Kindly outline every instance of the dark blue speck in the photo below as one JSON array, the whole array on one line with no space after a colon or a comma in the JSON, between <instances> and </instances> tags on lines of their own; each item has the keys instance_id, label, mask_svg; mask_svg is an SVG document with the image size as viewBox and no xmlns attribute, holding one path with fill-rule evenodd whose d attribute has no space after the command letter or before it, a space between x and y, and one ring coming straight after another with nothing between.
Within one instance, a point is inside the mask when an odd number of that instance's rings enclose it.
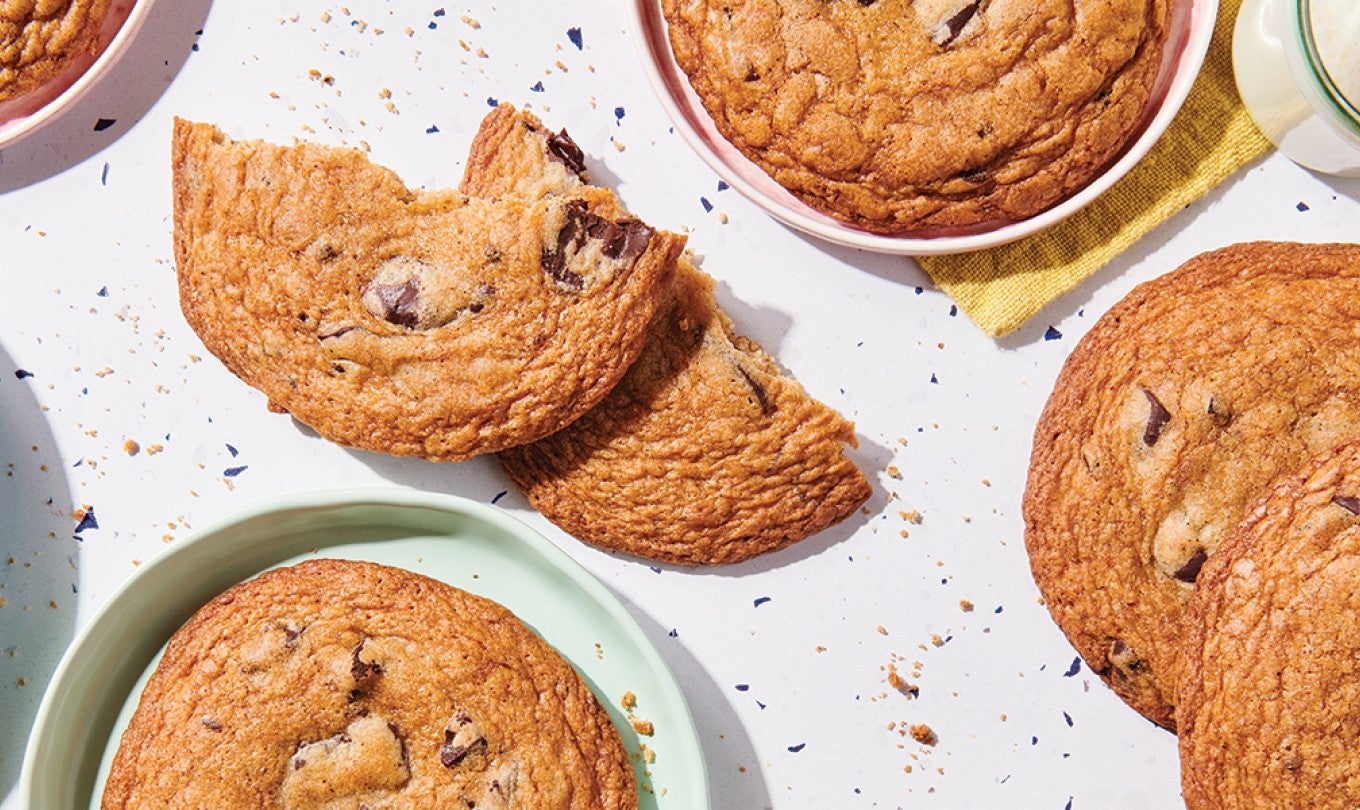
<instances>
[{"instance_id":1,"label":"dark blue speck","mask_svg":"<svg viewBox=\"0 0 1360 810\"><path fill-rule=\"evenodd\" d=\"M428 24L428 28L431 30L436 30L438 26L436 22L432 21Z\"/></svg>"},{"instance_id":2,"label":"dark blue speck","mask_svg":"<svg viewBox=\"0 0 1360 810\"><path fill-rule=\"evenodd\" d=\"M21 379L31 378L35 376L33 373L24 369L16 369L15 374L16 378Z\"/></svg>"},{"instance_id":3,"label":"dark blue speck","mask_svg":"<svg viewBox=\"0 0 1360 810\"><path fill-rule=\"evenodd\" d=\"M719 180L717 184L717 189L719 192L724 191L729 189L730 187L725 181Z\"/></svg>"},{"instance_id":4,"label":"dark blue speck","mask_svg":"<svg viewBox=\"0 0 1360 810\"><path fill-rule=\"evenodd\" d=\"M1062 338L1062 333L1054 327L1050 325L1047 329L1044 335L1044 340L1048 341L1057 340Z\"/></svg>"},{"instance_id":5,"label":"dark blue speck","mask_svg":"<svg viewBox=\"0 0 1360 810\"><path fill-rule=\"evenodd\" d=\"M495 495L491 501L491 504L495 504L502 498L507 494L508 490L502 490Z\"/></svg>"},{"instance_id":6,"label":"dark blue speck","mask_svg":"<svg viewBox=\"0 0 1360 810\"><path fill-rule=\"evenodd\" d=\"M1072 727L1074 724L1072 717L1065 711L1062 712L1065 721L1068 727Z\"/></svg>"},{"instance_id":7,"label":"dark blue speck","mask_svg":"<svg viewBox=\"0 0 1360 810\"><path fill-rule=\"evenodd\" d=\"M435 125L431 125L425 130L426 134L434 134L440 132L439 128Z\"/></svg>"},{"instance_id":8,"label":"dark blue speck","mask_svg":"<svg viewBox=\"0 0 1360 810\"><path fill-rule=\"evenodd\" d=\"M96 132L101 132L116 124L116 119L103 118L99 118L94 125L93 130Z\"/></svg>"},{"instance_id":9,"label":"dark blue speck","mask_svg":"<svg viewBox=\"0 0 1360 810\"><path fill-rule=\"evenodd\" d=\"M488 97L487 102L489 107L497 107L499 103L497 99Z\"/></svg>"},{"instance_id":10,"label":"dark blue speck","mask_svg":"<svg viewBox=\"0 0 1360 810\"><path fill-rule=\"evenodd\" d=\"M797 753L803 750L806 744L807 743L800 743L795 745L789 746L787 750L792 753Z\"/></svg>"},{"instance_id":11,"label":"dark blue speck","mask_svg":"<svg viewBox=\"0 0 1360 810\"><path fill-rule=\"evenodd\" d=\"M107 185L107 180L110 166L108 162L104 162L101 173L101 185Z\"/></svg>"},{"instance_id":12,"label":"dark blue speck","mask_svg":"<svg viewBox=\"0 0 1360 810\"><path fill-rule=\"evenodd\" d=\"M1064 677L1073 677L1080 671L1081 665L1081 661L1080 657L1075 657L1068 669L1064 674Z\"/></svg>"},{"instance_id":13,"label":"dark blue speck","mask_svg":"<svg viewBox=\"0 0 1360 810\"><path fill-rule=\"evenodd\" d=\"M662 574L662 569L657 566L649 566L649 568L653 573L658 574Z\"/></svg>"},{"instance_id":14,"label":"dark blue speck","mask_svg":"<svg viewBox=\"0 0 1360 810\"><path fill-rule=\"evenodd\" d=\"M622 106L614 108L614 114L616 118L616 122L621 122L625 115L625 110Z\"/></svg>"},{"instance_id":15,"label":"dark blue speck","mask_svg":"<svg viewBox=\"0 0 1360 810\"><path fill-rule=\"evenodd\" d=\"M933 384L938 384L938 380L936 375L932 372L930 379L930 383Z\"/></svg>"},{"instance_id":16,"label":"dark blue speck","mask_svg":"<svg viewBox=\"0 0 1360 810\"><path fill-rule=\"evenodd\" d=\"M225 446L230 455L234 458L238 456L239 452L232 444L227 443Z\"/></svg>"},{"instance_id":17,"label":"dark blue speck","mask_svg":"<svg viewBox=\"0 0 1360 810\"><path fill-rule=\"evenodd\" d=\"M1296 205L1296 210L1300 212L1305 212L1310 210L1308 205L1301 201Z\"/></svg>"},{"instance_id":18,"label":"dark blue speck","mask_svg":"<svg viewBox=\"0 0 1360 810\"><path fill-rule=\"evenodd\" d=\"M569 41L580 51L583 47L583 41L581 29L578 27L568 28L567 34Z\"/></svg>"},{"instance_id":19,"label":"dark blue speck","mask_svg":"<svg viewBox=\"0 0 1360 810\"><path fill-rule=\"evenodd\" d=\"M87 508L81 520L75 529L77 535L86 530L100 528L96 518L93 506Z\"/></svg>"},{"instance_id":20,"label":"dark blue speck","mask_svg":"<svg viewBox=\"0 0 1360 810\"><path fill-rule=\"evenodd\" d=\"M248 468L247 466L238 466L236 467L231 467L224 470L223 474L225 477L232 478L236 477Z\"/></svg>"},{"instance_id":21,"label":"dark blue speck","mask_svg":"<svg viewBox=\"0 0 1360 810\"><path fill-rule=\"evenodd\" d=\"M1003 612L1004 608L1003 606L997 606L994 610L994 614L1000 614Z\"/></svg>"},{"instance_id":22,"label":"dark blue speck","mask_svg":"<svg viewBox=\"0 0 1360 810\"><path fill-rule=\"evenodd\" d=\"M923 287L919 286L918 286L914 288L914 290L915 294L919 296L919 295L923 294Z\"/></svg>"},{"instance_id":23,"label":"dark blue speck","mask_svg":"<svg viewBox=\"0 0 1360 810\"><path fill-rule=\"evenodd\" d=\"M529 88L533 92L544 92L544 87L542 81L539 81Z\"/></svg>"},{"instance_id":24,"label":"dark blue speck","mask_svg":"<svg viewBox=\"0 0 1360 810\"><path fill-rule=\"evenodd\" d=\"M713 209L713 205L706 198L701 196L699 200L702 206L706 212L711 212Z\"/></svg>"},{"instance_id":25,"label":"dark blue speck","mask_svg":"<svg viewBox=\"0 0 1360 810\"><path fill-rule=\"evenodd\" d=\"M958 314L958 309L957 305L951 305L949 313L950 317L954 317Z\"/></svg>"},{"instance_id":26,"label":"dark blue speck","mask_svg":"<svg viewBox=\"0 0 1360 810\"><path fill-rule=\"evenodd\" d=\"M108 290L107 286L103 286L97 293L97 297L108 297Z\"/></svg>"},{"instance_id":27,"label":"dark blue speck","mask_svg":"<svg viewBox=\"0 0 1360 810\"><path fill-rule=\"evenodd\" d=\"M754 607L758 607L765 603L770 602L771 598L767 596L755 598L753 605Z\"/></svg>"},{"instance_id":28,"label":"dark blue speck","mask_svg":"<svg viewBox=\"0 0 1360 810\"><path fill-rule=\"evenodd\" d=\"M749 684L742 683L740 684L736 684L734 688L740 692L745 692L749 690Z\"/></svg>"},{"instance_id":29,"label":"dark blue speck","mask_svg":"<svg viewBox=\"0 0 1360 810\"><path fill-rule=\"evenodd\" d=\"M678 630L673 628L668 633L669 637L674 638L678 637Z\"/></svg>"},{"instance_id":30,"label":"dark blue speck","mask_svg":"<svg viewBox=\"0 0 1360 810\"><path fill-rule=\"evenodd\" d=\"M437 18L445 16L446 12L444 8L440 8L433 11L433 16Z\"/></svg>"}]
</instances>

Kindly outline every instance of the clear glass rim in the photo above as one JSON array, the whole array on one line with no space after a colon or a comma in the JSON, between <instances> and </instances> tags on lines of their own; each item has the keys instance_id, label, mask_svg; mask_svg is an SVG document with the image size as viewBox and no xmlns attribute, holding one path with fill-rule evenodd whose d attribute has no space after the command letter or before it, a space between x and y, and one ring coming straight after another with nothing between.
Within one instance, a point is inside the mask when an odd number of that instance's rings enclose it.
<instances>
[{"instance_id":1,"label":"clear glass rim","mask_svg":"<svg viewBox=\"0 0 1360 810\"><path fill-rule=\"evenodd\" d=\"M1349 99L1333 79L1322 60L1314 37L1311 12L1311 0L1296 0L1291 4L1296 12L1293 16L1295 33L1309 73L1328 106L1338 117L1337 123L1341 124L1355 136L1360 137L1360 99L1355 100Z\"/></svg>"}]
</instances>

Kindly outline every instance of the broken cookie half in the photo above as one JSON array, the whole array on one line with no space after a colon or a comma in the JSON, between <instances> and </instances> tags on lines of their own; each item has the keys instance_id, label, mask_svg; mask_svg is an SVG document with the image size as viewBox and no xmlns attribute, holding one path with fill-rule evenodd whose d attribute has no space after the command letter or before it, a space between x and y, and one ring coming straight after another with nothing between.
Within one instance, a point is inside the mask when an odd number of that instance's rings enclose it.
<instances>
[{"instance_id":1,"label":"broken cookie half","mask_svg":"<svg viewBox=\"0 0 1360 810\"><path fill-rule=\"evenodd\" d=\"M372 163L359 150L304 143L292 147L231 139L212 125L176 120L173 142L175 255L183 314L209 350L235 374L326 438L347 446L435 460L460 460L543 438L565 427L601 400L635 361L683 246L683 237L652 228L624 212L611 191L578 183L562 195L492 199L408 189L392 171Z\"/></svg>"},{"instance_id":2,"label":"broken cookie half","mask_svg":"<svg viewBox=\"0 0 1360 810\"><path fill-rule=\"evenodd\" d=\"M588 544L661 561L689 565L733 563L791 545L846 518L871 496L870 484L844 453L857 442L852 424L805 392L756 343L740 335L717 305L713 280L681 254L640 356L620 383L603 401L567 428L547 438L498 453L502 467L535 508L560 527ZM488 116L474 142L462 190L488 198L541 200L579 192L585 181L584 164L570 165L557 154L574 148L565 132L553 133L530 114L503 105Z\"/></svg>"}]
</instances>

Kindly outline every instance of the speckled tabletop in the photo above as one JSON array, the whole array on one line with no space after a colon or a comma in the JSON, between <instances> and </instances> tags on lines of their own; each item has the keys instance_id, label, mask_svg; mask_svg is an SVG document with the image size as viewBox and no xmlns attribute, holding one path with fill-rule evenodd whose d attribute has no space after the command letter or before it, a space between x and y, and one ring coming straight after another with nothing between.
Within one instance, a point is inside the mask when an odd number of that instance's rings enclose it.
<instances>
[{"instance_id":1,"label":"speckled tabletop","mask_svg":"<svg viewBox=\"0 0 1360 810\"><path fill-rule=\"evenodd\" d=\"M274 495L344 487L416 488L491 503L535 527L604 583L634 615L683 685L706 757L715 808L904 807L1166 808L1179 802L1175 739L1126 708L1077 659L1039 601L1024 553L1020 508L1032 428L1060 365L1093 320L1129 289L1202 251L1245 239L1339 240L1360 237L1360 181L1313 176L1275 155L1245 170L1004 340L986 339L908 259L839 249L784 228L726 187L673 131L645 78L620 2L422 4L161 0L126 57L91 94L38 134L0 152L0 795L11 808L25 740L54 667L74 636L129 575L195 529ZM216 122L233 136L360 145L415 187L456 186L470 136L491 103L529 104L551 127L567 127L586 152L590 171L650 223L687 232L738 328L761 342L809 391L856 422L860 445L852 455L876 485L867 509L834 529L766 558L722 569L690 571L611 556L581 545L533 512L491 460L442 465L341 449L279 414L208 355L179 313L171 254L169 139L172 116ZM907 729L925 724L934 738L920 743Z\"/></svg>"}]
</instances>

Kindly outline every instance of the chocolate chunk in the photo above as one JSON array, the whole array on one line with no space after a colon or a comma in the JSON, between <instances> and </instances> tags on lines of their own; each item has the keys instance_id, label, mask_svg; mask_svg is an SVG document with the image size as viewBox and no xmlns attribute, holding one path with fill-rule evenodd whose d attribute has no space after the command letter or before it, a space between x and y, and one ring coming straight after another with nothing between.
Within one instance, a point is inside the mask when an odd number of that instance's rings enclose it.
<instances>
[{"instance_id":1,"label":"chocolate chunk","mask_svg":"<svg viewBox=\"0 0 1360 810\"><path fill-rule=\"evenodd\" d=\"M754 82L759 81L761 77L760 74L755 67L750 67L744 79L745 82Z\"/></svg>"},{"instance_id":2,"label":"chocolate chunk","mask_svg":"<svg viewBox=\"0 0 1360 810\"><path fill-rule=\"evenodd\" d=\"M361 654L367 639L363 639L353 651L351 673L357 683L361 684L367 679L381 675L383 670L378 662L366 662L361 659Z\"/></svg>"},{"instance_id":3,"label":"chocolate chunk","mask_svg":"<svg viewBox=\"0 0 1360 810\"><path fill-rule=\"evenodd\" d=\"M617 222L603 218L589 211L584 200L574 200L565 206L565 221L552 250L544 249L541 260L544 271L556 282L572 290L584 289L584 278L566 267L569 254L579 250L589 240L598 240L603 243L601 251L605 257L624 261L631 260L645 251L654 233L653 229L635 218Z\"/></svg>"},{"instance_id":4,"label":"chocolate chunk","mask_svg":"<svg viewBox=\"0 0 1360 810\"><path fill-rule=\"evenodd\" d=\"M211 731L219 733L223 731L223 726L216 720L210 717L203 717L201 720L202 724Z\"/></svg>"},{"instance_id":5,"label":"chocolate chunk","mask_svg":"<svg viewBox=\"0 0 1360 810\"><path fill-rule=\"evenodd\" d=\"M1203 549L1199 549L1173 574L1174 578L1183 582L1194 583L1204 563L1208 557L1207 551Z\"/></svg>"},{"instance_id":6,"label":"chocolate chunk","mask_svg":"<svg viewBox=\"0 0 1360 810\"><path fill-rule=\"evenodd\" d=\"M1339 495L1332 498L1332 502L1342 508L1354 515L1360 515L1360 497Z\"/></svg>"},{"instance_id":7,"label":"chocolate chunk","mask_svg":"<svg viewBox=\"0 0 1360 810\"><path fill-rule=\"evenodd\" d=\"M1143 442L1148 446L1155 445L1163 429L1172 416L1149 389L1143 388L1144 393L1151 407L1143 435Z\"/></svg>"},{"instance_id":8,"label":"chocolate chunk","mask_svg":"<svg viewBox=\"0 0 1360 810\"><path fill-rule=\"evenodd\" d=\"M1212 396L1207 406L1207 411L1214 425L1220 428L1225 428L1233 421L1233 415L1229 409Z\"/></svg>"},{"instance_id":9,"label":"chocolate chunk","mask_svg":"<svg viewBox=\"0 0 1360 810\"><path fill-rule=\"evenodd\" d=\"M418 278L412 278L402 283L393 285L375 285L369 288L380 302L382 307L381 317L393 324L410 328L414 327L419 319L419 300L420 286Z\"/></svg>"},{"instance_id":10,"label":"chocolate chunk","mask_svg":"<svg viewBox=\"0 0 1360 810\"><path fill-rule=\"evenodd\" d=\"M586 170L584 159L584 153L568 134L565 128L556 133L548 136L547 143L550 158L560 162L579 177L584 179Z\"/></svg>"},{"instance_id":11,"label":"chocolate chunk","mask_svg":"<svg viewBox=\"0 0 1360 810\"><path fill-rule=\"evenodd\" d=\"M942 48L952 44L983 5L984 0L971 0L952 15L937 25L931 34L932 41Z\"/></svg>"},{"instance_id":12,"label":"chocolate chunk","mask_svg":"<svg viewBox=\"0 0 1360 810\"><path fill-rule=\"evenodd\" d=\"M445 730L444 743L439 747L440 762L447 768L455 767L477 748L485 749L487 743L477 726L466 714L459 712L454 716Z\"/></svg>"},{"instance_id":13,"label":"chocolate chunk","mask_svg":"<svg viewBox=\"0 0 1360 810\"><path fill-rule=\"evenodd\" d=\"M770 411L770 405L765 388L754 376L743 367L738 364L737 369L754 394L759 405L762 414L768 414Z\"/></svg>"},{"instance_id":14,"label":"chocolate chunk","mask_svg":"<svg viewBox=\"0 0 1360 810\"><path fill-rule=\"evenodd\" d=\"M971 183L980 183L984 182L989 178L990 174L987 168L983 167L975 167L959 172L958 178Z\"/></svg>"}]
</instances>

